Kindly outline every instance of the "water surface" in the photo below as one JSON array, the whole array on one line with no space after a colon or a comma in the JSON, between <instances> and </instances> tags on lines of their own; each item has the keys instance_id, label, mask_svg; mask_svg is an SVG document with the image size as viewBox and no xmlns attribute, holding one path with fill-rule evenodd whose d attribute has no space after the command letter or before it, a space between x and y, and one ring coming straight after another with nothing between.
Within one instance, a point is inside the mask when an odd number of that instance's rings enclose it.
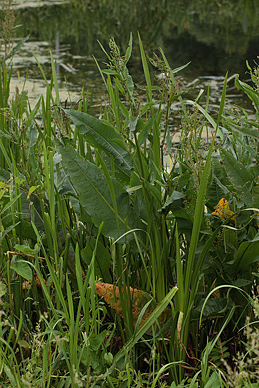
<instances>
[{"instance_id":1,"label":"water surface","mask_svg":"<svg viewBox=\"0 0 259 388\"><path fill-rule=\"evenodd\" d=\"M228 97L230 102L250 106L241 93L235 90L232 76L238 72L243 80L249 79L246 66L246 60L253 66L258 54L259 42L259 20L257 1L245 1L231 0L227 1L199 0L190 1L186 0L139 1L129 0L104 0L94 1L80 0L61 1L15 0L16 23L22 25L17 32L18 39L30 35L30 37L14 60L14 71L15 85L22 87L26 78L25 88L29 90L29 97L36 100L45 90L44 82L33 55L36 55L49 79L51 74L50 50L56 60L60 90L62 99L71 98L72 102L80 98L81 89L92 90L96 104L107 93L94 60L94 55L103 69L106 59L97 40L109 51L108 42L110 37L114 37L124 54L132 31L134 40L134 48L129 67L134 80L138 82L144 82L138 46L137 32L140 33L146 51L150 55L162 47L173 69L190 61L192 62L180 75L182 83L187 84L198 78L200 84L193 92L193 99L198 94L198 88L206 88L210 84L211 104L217 104L220 97L223 80L227 70L231 81L229 82Z\"/></svg>"}]
</instances>

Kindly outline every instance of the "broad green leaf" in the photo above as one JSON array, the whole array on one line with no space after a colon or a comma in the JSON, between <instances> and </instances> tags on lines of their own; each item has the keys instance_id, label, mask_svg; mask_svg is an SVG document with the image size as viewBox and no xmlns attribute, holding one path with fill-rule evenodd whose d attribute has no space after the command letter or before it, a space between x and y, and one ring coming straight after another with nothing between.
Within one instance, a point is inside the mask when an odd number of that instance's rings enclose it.
<instances>
[{"instance_id":1,"label":"broad green leaf","mask_svg":"<svg viewBox=\"0 0 259 388\"><path fill-rule=\"evenodd\" d=\"M37 142L38 136L38 131L35 126L31 126L27 132L26 134L27 140L28 154L31 150L30 149L34 147Z\"/></svg>"},{"instance_id":2,"label":"broad green leaf","mask_svg":"<svg viewBox=\"0 0 259 388\"><path fill-rule=\"evenodd\" d=\"M218 388L222 386L222 379L220 375L220 374L215 371L214 371L207 382L204 388Z\"/></svg>"},{"instance_id":3,"label":"broad green leaf","mask_svg":"<svg viewBox=\"0 0 259 388\"><path fill-rule=\"evenodd\" d=\"M253 180L253 174L250 173L245 166L238 161L229 151L222 149L221 148L220 152L222 159L226 169L227 174L234 186L235 191L236 190L245 198L249 205L252 205L252 197L250 191L252 186Z\"/></svg>"},{"instance_id":4,"label":"broad green leaf","mask_svg":"<svg viewBox=\"0 0 259 388\"><path fill-rule=\"evenodd\" d=\"M170 73L172 77L173 74L175 74L186 68L191 62L188 62L188 63L179 67L174 69L170 69ZM160 51L162 55L164 61L167 67L170 68L169 64L165 55L161 47L160 50ZM173 82L173 79L172 80Z\"/></svg>"},{"instance_id":5,"label":"broad green leaf","mask_svg":"<svg viewBox=\"0 0 259 388\"><path fill-rule=\"evenodd\" d=\"M123 169L119 163L113 158L113 159L103 151L102 150L100 154L111 176L114 176L121 184L128 185L130 181L131 176L131 172L128 170Z\"/></svg>"},{"instance_id":6,"label":"broad green leaf","mask_svg":"<svg viewBox=\"0 0 259 388\"><path fill-rule=\"evenodd\" d=\"M105 330L100 333L96 335L94 334L93 333L90 337L90 346L92 349L93 350L97 352L101 345L104 341L105 337L107 336L107 332Z\"/></svg>"},{"instance_id":7,"label":"broad green leaf","mask_svg":"<svg viewBox=\"0 0 259 388\"><path fill-rule=\"evenodd\" d=\"M179 67L171 70L172 74L175 74L181 71L187 67L191 62L191 61L187 63L186 64Z\"/></svg>"},{"instance_id":8,"label":"broad green leaf","mask_svg":"<svg viewBox=\"0 0 259 388\"><path fill-rule=\"evenodd\" d=\"M171 210L179 209L181 207L182 203L182 201L185 196L183 193L176 191L174 191L161 209L157 210L160 212L167 213Z\"/></svg>"},{"instance_id":9,"label":"broad green leaf","mask_svg":"<svg viewBox=\"0 0 259 388\"><path fill-rule=\"evenodd\" d=\"M21 339L22 340L18 340L18 342L19 346L23 347L25 350L29 351L31 349L31 345L26 341Z\"/></svg>"},{"instance_id":10,"label":"broad green leaf","mask_svg":"<svg viewBox=\"0 0 259 388\"><path fill-rule=\"evenodd\" d=\"M35 245L34 249L31 248L26 245L24 245L16 244L15 247L16 251L17 250L25 255L34 255L38 253L39 249L38 244Z\"/></svg>"},{"instance_id":11,"label":"broad green leaf","mask_svg":"<svg viewBox=\"0 0 259 388\"><path fill-rule=\"evenodd\" d=\"M120 78L121 81L122 79L122 78L120 74L114 70L108 69L104 69L106 70L102 70L102 73L116 76Z\"/></svg>"},{"instance_id":12,"label":"broad green leaf","mask_svg":"<svg viewBox=\"0 0 259 388\"><path fill-rule=\"evenodd\" d=\"M237 286L235 287L243 288L249 286L247 285L251 285L252 281L253 280L242 279L239 279L235 280L233 283L232 281L232 285Z\"/></svg>"},{"instance_id":13,"label":"broad green leaf","mask_svg":"<svg viewBox=\"0 0 259 388\"><path fill-rule=\"evenodd\" d=\"M95 261L95 274L98 278L100 275L104 282L111 282L112 280L111 276L109 271L110 267L111 256L107 248L106 249L102 243L98 241L97 244L96 248ZM91 262L96 243L96 239L93 237L88 236L86 243L86 247L81 251L82 258L87 265L89 266Z\"/></svg>"},{"instance_id":14,"label":"broad green leaf","mask_svg":"<svg viewBox=\"0 0 259 388\"><path fill-rule=\"evenodd\" d=\"M30 282L32 281L32 271L30 266L29 263L23 260L17 260L19 261L12 260L12 262L10 268L12 269L19 275L23 278Z\"/></svg>"},{"instance_id":15,"label":"broad green leaf","mask_svg":"<svg viewBox=\"0 0 259 388\"><path fill-rule=\"evenodd\" d=\"M259 241L245 241L240 244L240 245L237 252L235 253L234 258L233 265L235 269L236 273L237 273L242 270L247 270L254 262L259 260Z\"/></svg>"},{"instance_id":16,"label":"broad green leaf","mask_svg":"<svg viewBox=\"0 0 259 388\"><path fill-rule=\"evenodd\" d=\"M133 96L134 86L134 84L131 76L129 75L127 79L127 83L126 81L127 87L131 97Z\"/></svg>"},{"instance_id":17,"label":"broad green leaf","mask_svg":"<svg viewBox=\"0 0 259 388\"><path fill-rule=\"evenodd\" d=\"M0 299L4 294L5 296L5 294L7 291L7 287L5 283L1 281L0 282Z\"/></svg>"},{"instance_id":18,"label":"broad green leaf","mask_svg":"<svg viewBox=\"0 0 259 388\"><path fill-rule=\"evenodd\" d=\"M154 124L154 121L157 117L157 113L154 114L156 115L152 115L151 119L147 121L147 123L142 127L140 132L138 136L138 143L140 147L147 139ZM136 128L138 131L138 124Z\"/></svg>"},{"instance_id":19,"label":"broad green leaf","mask_svg":"<svg viewBox=\"0 0 259 388\"><path fill-rule=\"evenodd\" d=\"M208 299L204 307L205 298L202 298L197 306L193 309L192 314L192 318L195 319L199 319L201 311L202 311L202 319L216 319L214 318L225 316L226 312L226 309L233 306L233 302L226 298L221 298L215 297L215 298Z\"/></svg>"},{"instance_id":20,"label":"broad green leaf","mask_svg":"<svg viewBox=\"0 0 259 388\"><path fill-rule=\"evenodd\" d=\"M145 187L149 192L152 196L152 197L157 199L158 202L162 201L161 200L161 195L160 191L155 185L150 183L147 181L145 181L144 184Z\"/></svg>"},{"instance_id":21,"label":"broad green leaf","mask_svg":"<svg viewBox=\"0 0 259 388\"><path fill-rule=\"evenodd\" d=\"M63 148L59 146L59 151L62 155L63 161L69 176L79 196L80 204L90 216L96 227L99 227L102 222L104 222L102 233L108 237L112 237L116 239L125 232L137 227L142 229L143 225L139 220L139 216L136 210L130 204L130 197L124 188L119 182L112 178L114 189L116 196L117 210L118 218L116 218L116 212L114 208L108 184L102 171L100 168L79 156L70 145ZM129 234L127 239L133 239L133 235Z\"/></svg>"},{"instance_id":22,"label":"broad green leaf","mask_svg":"<svg viewBox=\"0 0 259 388\"><path fill-rule=\"evenodd\" d=\"M86 113L81 112L72 110L65 110L67 116L71 118L75 125L77 126L78 130L84 137L91 146L99 148L106 152L109 155L113 155L116 160L118 160L122 167L127 170L132 170L132 161L131 156L127 150L122 138L118 132L109 124L101 120L95 118L91 116Z\"/></svg>"},{"instance_id":23,"label":"broad green leaf","mask_svg":"<svg viewBox=\"0 0 259 388\"><path fill-rule=\"evenodd\" d=\"M29 199L31 195L39 186L39 185L35 186L31 186L28 192L27 199Z\"/></svg>"},{"instance_id":24,"label":"broad green leaf","mask_svg":"<svg viewBox=\"0 0 259 388\"><path fill-rule=\"evenodd\" d=\"M0 214L4 214L4 212L5 212L15 204L21 196L21 194L19 194L19 195L15 197L6 204L3 209L2 208Z\"/></svg>"},{"instance_id":25,"label":"broad green leaf","mask_svg":"<svg viewBox=\"0 0 259 388\"><path fill-rule=\"evenodd\" d=\"M216 205L219 201L220 199L224 197L226 193L223 189L221 185L218 183L219 181L214 175L211 183L208 188L206 196L206 205L212 209L214 210Z\"/></svg>"}]
</instances>

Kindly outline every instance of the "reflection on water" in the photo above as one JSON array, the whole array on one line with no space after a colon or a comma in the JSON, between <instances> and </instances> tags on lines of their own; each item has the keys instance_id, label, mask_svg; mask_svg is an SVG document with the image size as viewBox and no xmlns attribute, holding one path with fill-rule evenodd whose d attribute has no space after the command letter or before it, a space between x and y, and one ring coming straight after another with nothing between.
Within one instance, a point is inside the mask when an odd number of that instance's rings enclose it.
<instances>
[{"instance_id":1,"label":"reflection on water","mask_svg":"<svg viewBox=\"0 0 259 388\"><path fill-rule=\"evenodd\" d=\"M101 63L106 60L97 41L98 39L106 49L109 38L113 36L124 52L126 48L131 30L135 41L132 59L130 63L130 70L136 82L143 82L137 39L137 31L139 31L146 50L151 54L161 45L173 69L190 61L192 62L181 74L182 82L189 83L199 77L201 87L206 87L210 83L212 102L216 104L221 91L223 77L228 70L230 75L238 72L242 79L249 78L246 74L246 59L253 67L253 61L258 56L259 30L257 0L244 1L184 0L145 0L141 1L131 0L106 0L94 1L80 0L60 1L16 0L16 22L23 25L17 32L18 37L31 36L14 60L14 75L21 86L27 74L26 86L29 90L29 96L35 98L44 91L44 83L33 54L37 56L47 76L51 75L50 58L50 49L57 62L60 86L65 99L68 95L67 88L70 92L70 98L74 101L79 98L82 86L87 90L92 90L97 101L105 92L98 70L92 56L95 55ZM233 89L233 79L230 83L231 100L240 103L240 97ZM194 91L194 99L197 91Z\"/></svg>"}]
</instances>

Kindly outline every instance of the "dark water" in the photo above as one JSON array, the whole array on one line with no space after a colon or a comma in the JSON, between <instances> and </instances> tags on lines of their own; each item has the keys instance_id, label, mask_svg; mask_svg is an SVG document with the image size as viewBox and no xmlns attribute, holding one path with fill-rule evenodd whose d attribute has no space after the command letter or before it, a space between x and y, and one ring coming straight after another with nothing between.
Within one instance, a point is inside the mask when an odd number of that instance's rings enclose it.
<instances>
[{"instance_id":1,"label":"dark water","mask_svg":"<svg viewBox=\"0 0 259 388\"><path fill-rule=\"evenodd\" d=\"M223 80L227 70L230 77L238 72L242 80L248 80L246 60L253 66L259 52L259 11L258 0L234 0L230 1L218 0L171 1L167 0L161 1L149 0L137 1L129 0L125 1L111 0L29 1L17 0L15 8L16 23L22 25L17 31L17 38L30 35L29 39L14 60L14 76L21 87L27 75L26 85L32 99L44 92L44 83L38 67L33 56L34 52L48 77L51 73L50 58L50 49L57 62L58 75L63 99L68 96L67 88L73 101L79 98L82 87L92 91L96 101L106 92L93 57L96 57L102 68L106 59L98 43L98 39L108 51L108 40L113 36L124 54L131 31L133 34L134 48L129 67L134 80L138 82L143 81L137 33L139 32L147 53L151 56L153 52L158 52L158 47L162 48L172 68L180 66L190 61L192 62L180 75L183 83L189 83L196 79L200 80L199 88L206 88L210 84L211 103L217 103L220 97ZM233 78L231 79L228 92L230 103L247 104L241 93L235 90ZM199 91L193 90L193 99Z\"/></svg>"}]
</instances>

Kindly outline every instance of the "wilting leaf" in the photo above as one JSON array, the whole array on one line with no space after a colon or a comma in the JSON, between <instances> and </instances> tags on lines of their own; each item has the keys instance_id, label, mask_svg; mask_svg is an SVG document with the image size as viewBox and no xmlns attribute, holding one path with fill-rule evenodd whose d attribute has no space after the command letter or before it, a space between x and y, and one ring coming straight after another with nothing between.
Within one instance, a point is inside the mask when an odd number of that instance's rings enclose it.
<instances>
[{"instance_id":1,"label":"wilting leaf","mask_svg":"<svg viewBox=\"0 0 259 388\"><path fill-rule=\"evenodd\" d=\"M121 292L122 290L123 297L131 299L132 306L132 310L133 324L135 328L135 326L140 313L143 308L148 302L153 301L149 305L145 311L141 320L140 325L141 326L151 314L153 312L157 305L155 302L153 297L147 292L130 287L128 296L128 290L126 290L126 294L124 294L125 290L122 286ZM104 298L105 302L123 318L122 304L121 304L119 287L111 284L98 282L96 285L96 291L99 296ZM171 318L172 314L170 309L166 308L159 317L159 321L162 326Z\"/></svg>"},{"instance_id":2,"label":"wilting leaf","mask_svg":"<svg viewBox=\"0 0 259 388\"><path fill-rule=\"evenodd\" d=\"M222 198L217 205L216 209L212 214L220 217L224 220L230 219L230 221L234 222L235 220L234 212L230 210L228 202L225 198Z\"/></svg>"}]
</instances>

